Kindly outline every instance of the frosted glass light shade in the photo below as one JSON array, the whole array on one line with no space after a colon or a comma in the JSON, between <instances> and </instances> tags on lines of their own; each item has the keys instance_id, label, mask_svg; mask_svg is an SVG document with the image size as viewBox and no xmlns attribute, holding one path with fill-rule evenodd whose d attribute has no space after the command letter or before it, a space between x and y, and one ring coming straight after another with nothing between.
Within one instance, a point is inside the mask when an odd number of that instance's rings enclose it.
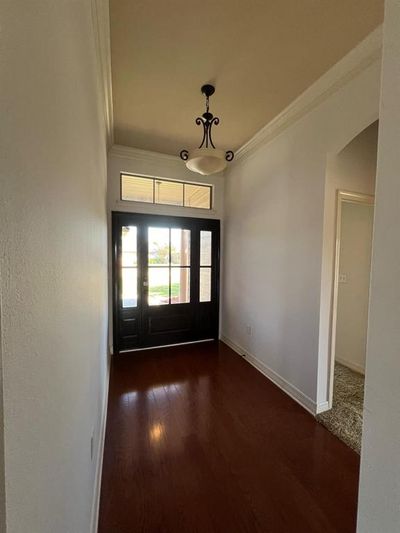
<instances>
[{"instance_id":1,"label":"frosted glass light shade","mask_svg":"<svg viewBox=\"0 0 400 533\"><path fill-rule=\"evenodd\" d=\"M186 163L187 168L192 171L204 175L209 175L220 172L226 168L227 164L225 157L225 152L222 150L211 148L199 148L191 151L189 154Z\"/></svg>"}]
</instances>

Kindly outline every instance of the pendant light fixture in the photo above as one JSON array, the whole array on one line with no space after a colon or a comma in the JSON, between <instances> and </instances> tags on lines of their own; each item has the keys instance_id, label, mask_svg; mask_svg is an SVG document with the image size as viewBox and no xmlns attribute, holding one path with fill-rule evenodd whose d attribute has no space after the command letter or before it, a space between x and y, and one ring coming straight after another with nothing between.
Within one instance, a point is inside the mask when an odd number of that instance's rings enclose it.
<instances>
[{"instance_id":1,"label":"pendant light fixture","mask_svg":"<svg viewBox=\"0 0 400 533\"><path fill-rule=\"evenodd\" d=\"M180 158L186 162L186 167L190 170L205 175L209 175L220 172L226 168L228 162L233 160L234 156L233 151L225 151L216 149L212 139L211 131L213 125L219 125L219 118L214 116L209 110L209 97L214 94L215 90L214 86L208 84L202 86L201 91L205 96L206 100L206 110L201 117L196 118L196 125L203 125L203 136L202 141L199 147L190 151L183 149L180 153Z\"/></svg>"}]
</instances>

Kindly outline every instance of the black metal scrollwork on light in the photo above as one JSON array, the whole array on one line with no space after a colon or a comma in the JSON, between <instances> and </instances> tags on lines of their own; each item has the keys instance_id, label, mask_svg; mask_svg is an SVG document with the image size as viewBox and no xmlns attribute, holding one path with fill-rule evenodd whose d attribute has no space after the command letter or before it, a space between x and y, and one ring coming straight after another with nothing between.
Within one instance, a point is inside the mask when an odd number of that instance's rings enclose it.
<instances>
[{"instance_id":1,"label":"black metal scrollwork on light","mask_svg":"<svg viewBox=\"0 0 400 533\"><path fill-rule=\"evenodd\" d=\"M204 148L202 147L209 148L209 147L216 148L213 142L211 133L211 129L213 125L219 125L219 117L214 117L211 113L207 112L202 115L202 117L196 117L196 125L203 125L203 138L201 143L198 148Z\"/></svg>"},{"instance_id":2,"label":"black metal scrollwork on light","mask_svg":"<svg viewBox=\"0 0 400 533\"><path fill-rule=\"evenodd\" d=\"M215 126L219 124L220 120L219 118L214 116L209 110L209 97L214 94L215 90L214 86L210 85L205 85L200 89L206 98L206 110L203 115L196 118L195 123L200 126L201 124L203 127L203 137L201 142L198 148L216 148L213 141L212 136L212 126L215 125ZM189 155L188 150L181 150L180 155L181 159L188 160ZM231 151L227 151L225 155L226 161L232 161L234 157L234 153Z\"/></svg>"}]
</instances>

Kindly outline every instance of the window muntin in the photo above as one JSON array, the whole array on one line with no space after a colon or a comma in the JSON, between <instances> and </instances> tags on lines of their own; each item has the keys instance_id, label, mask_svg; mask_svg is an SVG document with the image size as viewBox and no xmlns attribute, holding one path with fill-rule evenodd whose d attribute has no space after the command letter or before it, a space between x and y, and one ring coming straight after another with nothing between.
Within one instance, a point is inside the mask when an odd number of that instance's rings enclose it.
<instances>
[{"instance_id":1,"label":"window muntin","mask_svg":"<svg viewBox=\"0 0 400 533\"><path fill-rule=\"evenodd\" d=\"M128 174L121 173L121 200L139 202L151 203L161 205L170 205L191 208L207 209L208 210L212 209L212 185L191 183L173 180L169 180L152 177L137 176Z\"/></svg>"}]
</instances>

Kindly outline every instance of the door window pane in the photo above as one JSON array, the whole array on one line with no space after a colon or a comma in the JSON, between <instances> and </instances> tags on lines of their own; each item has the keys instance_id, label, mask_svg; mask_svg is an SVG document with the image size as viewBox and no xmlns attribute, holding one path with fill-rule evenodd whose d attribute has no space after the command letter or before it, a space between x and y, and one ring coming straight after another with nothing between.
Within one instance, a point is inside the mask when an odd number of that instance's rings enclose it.
<instances>
[{"instance_id":1,"label":"door window pane","mask_svg":"<svg viewBox=\"0 0 400 533\"><path fill-rule=\"evenodd\" d=\"M124 308L137 307L137 268L122 268L122 307Z\"/></svg>"},{"instance_id":2,"label":"door window pane","mask_svg":"<svg viewBox=\"0 0 400 533\"><path fill-rule=\"evenodd\" d=\"M169 268L149 267L148 295L148 302L150 306L161 305L169 304Z\"/></svg>"},{"instance_id":3,"label":"door window pane","mask_svg":"<svg viewBox=\"0 0 400 533\"><path fill-rule=\"evenodd\" d=\"M183 183L155 180L155 188L154 192L155 196L155 204L167 204L172 205L183 206Z\"/></svg>"},{"instance_id":4,"label":"door window pane","mask_svg":"<svg viewBox=\"0 0 400 533\"><path fill-rule=\"evenodd\" d=\"M148 261L149 265L164 265L166 266L170 264L169 253L169 228L148 227Z\"/></svg>"},{"instance_id":5,"label":"door window pane","mask_svg":"<svg viewBox=\"0 0 400 533\"><path fill-rule=\"evenodd\" d=\"M212 248L212 231L200 231L200 266L211 266L212 262L212 256L211 252Z\"/></svg>"},{"instance_id":6,"label":"door window pane","mask_svg":"<svg viewBox=\"0 0 400 533\"><path fill-rule=\"evenodd\" d=\"M171 267L171 304L184 303L190 303L190 268Z\"/></svg>"},{"instance_id":7,"label":"door window pane","mask_svg":"<svg viewBox=\"0 0 400 533\"><path fill-rule=\"evenodd\" d=\"M171 229L171 264L174 265L186 266L190 266L190 230L182 229L177 229L173 228L175 229Z\"/></svg>"},{"instance_id":8,"label":"door window pane","mask_svg":"<svg viewBox=\"0 0 400 533\"><path fill-rule=\"evenodd\" d=\"M125 175L121 175L121 199L131 201L138 201L142 202L153 203L153 179L135 176Z\"/></svg>"},{"instance_id":9,"label":"door window pane","mask_svg":"<svg viewBox=\"0 0 400 533\"><path fill-rule=\"evenodd\" d=\"M137 287L138 283L137 278L137 255L137 226L122 226L121 230L122 260L122 305L124 308L135 307L137 306Z\"/></svg>"},{"instance_id":10,"label":"door window pane","mask_svg":"<svg viewBox=\"0 0 400 533\"><path fill-rule=\"evenodd\" d=\"M130 252L123 252L122 255L122 266L125 267L129 267L136 266L137 262L137 260L136 253Z\"/></svg>"},{"instance_id":11,"label":"door window pane","mask_svg":"<svg viewBox=\"0 0 400 533\"><path fill-rule=\"evenodd\" d=\"M123 226L121 231L122 251L122 266L128 266L137 267L137 230L136 226Z\"/></svg>"},{"instance_id":12,"label":"door window pane","mask_svg":"<svg viewBox=\"0 0 400 533\"><path fill-rule=\"evenodd\" d=\"M211 209L211 187L207 186L197 185L193 185L185 183L184 189L185 195L184 203L185 207Z\"/></svg>"},{"instance_id":13,"label":"door window pane","mask_svg":"<svg viewBox=\"0 0 400 533\"><path fill-rule=\"evenodd\" d=\"M202 267L204 268L200 268L200 293L199 298L200 302L207 302L211 301L211 268L206 268Z\"/></svg>"}]
</instances>

